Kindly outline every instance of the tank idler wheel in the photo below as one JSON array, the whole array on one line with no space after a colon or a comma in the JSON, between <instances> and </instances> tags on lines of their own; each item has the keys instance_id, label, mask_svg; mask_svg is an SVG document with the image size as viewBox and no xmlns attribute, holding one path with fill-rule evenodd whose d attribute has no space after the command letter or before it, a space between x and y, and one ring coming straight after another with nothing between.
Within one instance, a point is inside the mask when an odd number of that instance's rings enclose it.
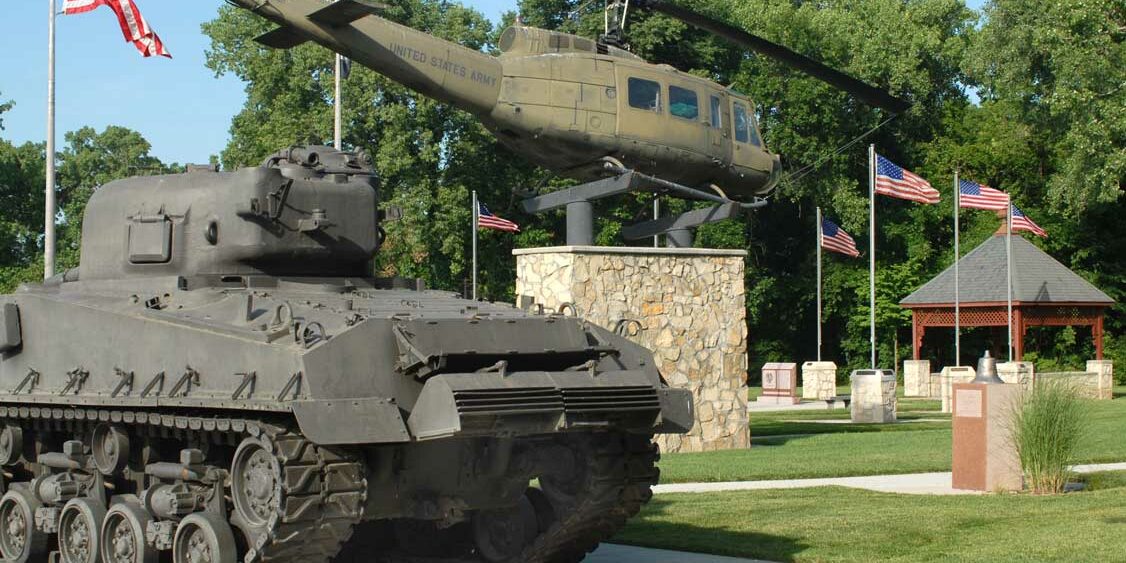
<instances>
[{"instance_id":1,"label":"tank idler wheel","mask_svg":"<svg viewBox=\"0 0 1126 563\"><path fill-rule=\"evenodd\" d=\"M177 528L173 542L173 563L236 563L237 549L232 529L224 519L217 515L209 512L196 512L185 517Z\"/></svg>"},{"instance_id":2,"label":"tank idler wheel","mask_svg":"<svg viewBox=\"0 0 1126 563\"><path fill-rule=\"evenodd\" d=\"M10 424L3 424L0 430L0 466L5 466L17 464L22 457L23 443L23 432L20 427Z\"/></svg>"},{"instance_id":3,"label":"tank idler wheel","mask_svg":"<svg viewBox=\"0 0 1126 563\"><path fill-rule=\"evenodd\" d=\"M98 563L100 555L99 542L101 528L107 511L101 502L87 498L78 498L70 501L64 506L60 516L58 538L59 549L63 563Z\"/></svg>"},{"instance_id":4,"label":"tank idler wheel","mask_svg":"<svg viewBox=\"0 0 1126 563\"><path fill-rule=\"evenodd\" d=\"M42 505L31 492L24 488L9 490L0 500L0 555L5 563L19 563L46 561L49 535L35 528L34 514Z\"/></svg>"},{"instance_id":5,"label":"tank idler wheel","mask_svg":"<svg viewBox=\"0 0 1126 563\"><path fill-rule=\"evenodd\" d=\"M272 452L269 443L258 438L252 437L244 439L235 452L231 472L231 493L237 522L253 529L264 529L271 526L271 519L277 517L282 493L282 482L280 465L277 458Z\"/></svg>"},{"instance_id":6,"label":"tank idler wheel","mask_svg":"<svg viewBox=\"0 0 1126 563\"><path fill-rule=\"evenodd\" d=\"M504 508L478 511L473 518L473 539L479 555L486 561L496 563L512 560L519 557L525 546L532 542L540 531L536 509L531 501L526 495L522 495L515 506Z\"/></svg>"},{"instance_id":7,"label":"tank idler wheel","mask_svg":"<svg viewBox=\"0 0 1126 563\"><path fill-rule=\"evenodd\" d=\"M113 475L124 469L128 461L130 443L127 433L115 426L103 423L95 427L92 436L92 455L97 469L104 475Z\"/></svg>"},{"instance_id":8,"label":"tank idler wheel","mask_svg":"<svg viewBox=\"0 0 1126 563\"><path fill-rule=\"evenodd\" d=\"M102 563L157 563L158 551L146 543L145 532L148 523L152 521L151 515L136 502L124 501L113 505L106 514L101 528L100 543Z\"/></svg>"}]
</instances>

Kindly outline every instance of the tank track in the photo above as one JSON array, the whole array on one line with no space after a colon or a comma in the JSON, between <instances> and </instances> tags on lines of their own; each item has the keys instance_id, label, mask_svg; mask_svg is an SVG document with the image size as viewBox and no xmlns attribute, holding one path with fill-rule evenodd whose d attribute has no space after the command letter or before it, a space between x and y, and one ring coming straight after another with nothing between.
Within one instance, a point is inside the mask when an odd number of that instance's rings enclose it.
<instances>
[{"instance_id":1,"label":"tank track","mask_svg":"<svg viewBox=\"0 0 1126 563\"><path fill-rule=\"evenodd\" d=\"M275 488L277 507L264 530L256 530L250 540L244 563L296 563L328 561L349 539L354 525L360 521L366 498L366 472L363 462L343 450L317 446L296 432L283 420L274 421L215 416L191 416L124 410L0 406L0 423L11 423L28 430L88 435L97 423L123 424L132 429L131 435L145 431L160 437L176 437L184 444L191 442L233 445L248 437L256 437L271 445L281 476Z\"/></svg>"},{"instance_id":2,"label":"tank track","mask_svg":"<svg viewBox=\"0 0 1126 563\"><path fill-rule=\"evenodd\" d=\"M554 519L520 554L506 563L574 563L582 560L602 542L614 536L652 497L652 487L659 481L659 450L651 435L611 434L597 434L568 440L577 461L585 464L580 472L587 475L580 490L575 492L573 503L554 509L564 517ZM374 560L383 563L480 563L486 559L473 555L454 557L422 557L387 551L372 537L363 537L348 545L334 563L366 563L373 560L373 554L382 551Z\"/></svg>"}]
</instances>

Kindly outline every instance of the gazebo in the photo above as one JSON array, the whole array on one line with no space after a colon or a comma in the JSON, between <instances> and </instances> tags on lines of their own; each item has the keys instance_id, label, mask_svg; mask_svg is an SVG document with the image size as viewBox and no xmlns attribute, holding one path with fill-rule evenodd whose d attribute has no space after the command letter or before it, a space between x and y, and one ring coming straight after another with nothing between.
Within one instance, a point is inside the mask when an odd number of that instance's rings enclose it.
<instances>
[{"instance_id":1,"label":"gazebo","mask_svg":"<svg viewBox=\"0 0 1126 563\"><path fill-rule=\"evenodd\" d=\"M1096 359L1103 359L1103 319L1106 308L1114 304L1113 299L1021 236L1012 235L1012 258L1013 342L1015 358L1020 361L1023 357L1025 332L1029 326L1090 326L1096 351ZM1006 281L1006 236L999 234L991 237L959 260L960 326L965 327L1006 327L1008 323ZM913 358L919 361L926 330L931 327L953 328L955 324L954 297L954 270L953 265L900 301L901 306L912 311L913 323Z\"/></svg>"}]
</instances>

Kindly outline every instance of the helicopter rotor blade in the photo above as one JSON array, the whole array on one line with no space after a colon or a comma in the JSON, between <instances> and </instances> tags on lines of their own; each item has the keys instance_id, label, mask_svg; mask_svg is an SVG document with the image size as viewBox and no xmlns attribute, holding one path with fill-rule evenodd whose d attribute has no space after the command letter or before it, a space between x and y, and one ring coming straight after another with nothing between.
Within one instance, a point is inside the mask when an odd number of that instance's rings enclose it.
<instances>
[{"instance_id":1,"label":"helicopter rotor blade","mask_svg":"<svg viewBox=\"0 0 1126 563\"><path fill-rule=\"evenodd\" d=\"M633 0L636 6L661 13L722 37L731 42L745 47L755 52L773 59L831 85L854 96L862 102L898 114L910 109L911 104L906 101L787 48L715 19L663 0Z\"/></svg>"}]
</instances>

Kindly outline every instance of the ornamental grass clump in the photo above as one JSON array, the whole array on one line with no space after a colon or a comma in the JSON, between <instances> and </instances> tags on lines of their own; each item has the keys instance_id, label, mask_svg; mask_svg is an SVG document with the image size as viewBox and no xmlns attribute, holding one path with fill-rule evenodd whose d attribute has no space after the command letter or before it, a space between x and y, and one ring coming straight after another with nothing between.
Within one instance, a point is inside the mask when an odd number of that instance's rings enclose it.
<instances>
[{"instance_id":1,"label":"ornamental grass clump","mask_svg":"<svg viewBox=\"0 0 1126 563\"><path fill-rule=\"evenodd\" d=\"M1043 381L1037 383L1031 393L1027 394L1013 413L1014 437L1027 487L1035 494L1053 494L1063 492L1070 473L1070 467L1075 460L1075 451L1086 430L1086 405L1080 397L1073 386L1063 381Z\"/></svg>"}]
</instances>

